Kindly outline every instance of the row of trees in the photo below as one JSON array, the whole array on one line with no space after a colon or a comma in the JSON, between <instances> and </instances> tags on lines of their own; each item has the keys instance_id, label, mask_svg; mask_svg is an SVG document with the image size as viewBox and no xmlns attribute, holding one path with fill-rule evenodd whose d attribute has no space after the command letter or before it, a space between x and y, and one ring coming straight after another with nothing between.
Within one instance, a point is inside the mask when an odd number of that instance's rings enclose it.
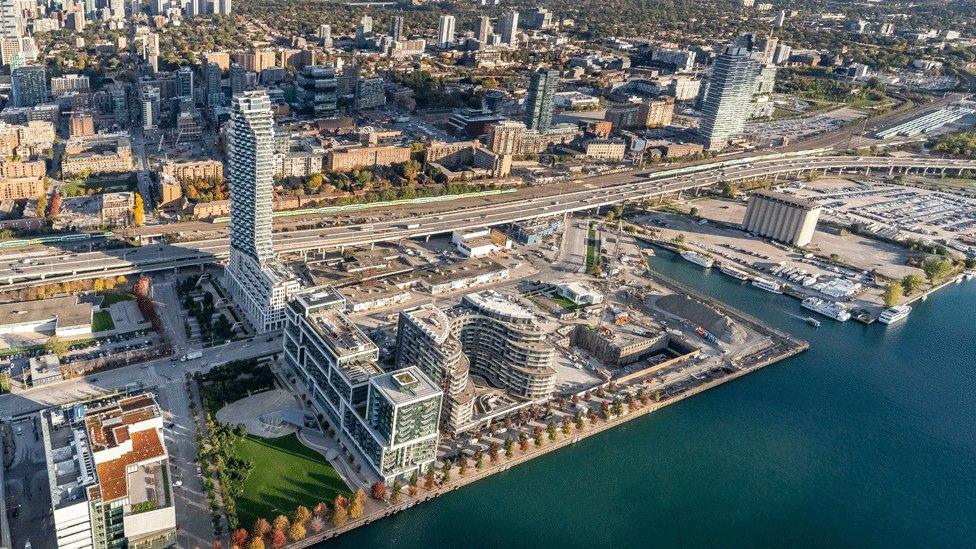
<instances>
[{"instance_id":1,"label":"row of trees","mask_svg":"<svg viewBox=\"0 0 976 549\"><path fill-rule=\"evenodd\" d=\"M270 523L264 518L257 519L250 530L238 528L231 533L231 544L233 549L263 549L267 547L281 549L291 542L296 542L321 532L330 524L336 528L344 526L349 520L361 518L365 512L366 495L361 487L350 498L339 493L331 503L321 502L311 510L304 506L297 507L291 516L279 515Z\"/></svg>"},{"instance_id":2,"label":"row of trees","mask_svg":"<svg viewBox=\"0 0 976 549\"><path fill-rule=\"evenodd\" d=\"M106 291L124 287L128 279L122 274L115 277L106 277L102 278L36 285L22 290L12 291L9 295L21 301L28 301L48 298L59 294L76 293L88 291Z\"/></svg>"}]
</instances>

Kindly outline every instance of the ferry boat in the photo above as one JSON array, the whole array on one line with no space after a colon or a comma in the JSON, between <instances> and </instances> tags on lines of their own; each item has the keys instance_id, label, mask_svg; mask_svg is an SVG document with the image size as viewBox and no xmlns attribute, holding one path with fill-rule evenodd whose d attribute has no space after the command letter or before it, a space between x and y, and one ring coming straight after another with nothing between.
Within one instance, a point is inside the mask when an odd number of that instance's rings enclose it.
<instances>
[{"instance_id":1,"label":"ferry boat","mask_svg":"<svg viewBox=\"0 0 976 549\"><path fill-rule=\"evenodd\" d=\"M680 256L689 261L705 268L711 268L715 262L711 257L692 251L685 251L680 254Z\"/></svg>"},{"instance_id":2,"label":"ferry boat","mask_svg":"<svg viewBox=\"0 0 976 549\"><path fill-rule=\"evenodd\" d=\"M976 278L976 269L972 269L974 270L968 270L963 273L963 275L967 281Z\"/></svg>"},{"instance_id":3,"label":"ferry boat","mask_svg":"<svg viewBox=\"0 0 976 549\"><path fill-rule=\"evenodd\" d=\"M750 279L750 275L746 272L736 268L729 264L723 264L720 268L720 272L733 277L739 280L745 281Z\"/></svg>"},{"instance_id":4,"label":"ferry boat","mask_svg":"<svg viewBox=\"0 0 976 549\"><path fill-rule=\"evenodd\" d=\"M814 327L820 327L821 323L820 321L812 317L807 317L803 319L806 323Z\"/></svg>"},{"instance_id":5,"label":"ferry boat","mask_svg":"<svg viewBox=\"0 0 976 549\"><path fill-rule=\"evenodd\" d=\"M781 285L775 282L762 278L756 278L752 280L752 285L758 288L774 293L778 293L778 294L783 292Z\"/></svg>"},{"instance_id":6,"label":"ferry boat","mask_svg":"<svg viewBox=\"0 0 976 549\"><path fill-rule=\"evenodd\" d=\"M906 318L912 310L911 306L905 305L897 306L885 309L878 318L878 321L887 324L892 324Z\"/></svg>"},{"instance_id":7,"label":"ferry boat","mask_svg":"<svg viewBox=\"0 0 976 549\"><path fill-rule=\"evenodd\" d=\"M823 315L841 322L845 322L851 318L851 315L843 304L815 297L808 297L801 302L801 306Z\"/></svg>"}]
</instances>

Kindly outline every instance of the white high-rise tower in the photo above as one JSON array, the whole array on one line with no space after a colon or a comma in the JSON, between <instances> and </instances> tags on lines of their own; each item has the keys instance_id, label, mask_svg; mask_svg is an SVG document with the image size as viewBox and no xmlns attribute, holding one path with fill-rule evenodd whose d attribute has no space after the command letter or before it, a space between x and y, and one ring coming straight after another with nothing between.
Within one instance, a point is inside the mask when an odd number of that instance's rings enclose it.
<instances>
[{"instance_id":1,"label":"white high-rise tower","mask_svg":"<svg viewBox=\"0 0 976 549\"><path fill-rule=\"evenodd\" d=\"M226 282L235 300L258 333L283 327L285 302L300 289L297 280L276 260L272 245L272 205L274 158L274 124L270 99L265 91L244 91L234 97L227 133L227 152L225 166L231 198L230 235L230 258L226 273Z\"/></svg>"},{"instance_id":2,"label":"white high-rise tower","mask_svg":"<svg viewBox=\"0 0 976 549\"><path fill-rule=\"evenodd\" d=\"M447 49L455 42L455 17L451 15L441 15L438 20L437 39L437 47Z\"/></svg>"}]
</instances>

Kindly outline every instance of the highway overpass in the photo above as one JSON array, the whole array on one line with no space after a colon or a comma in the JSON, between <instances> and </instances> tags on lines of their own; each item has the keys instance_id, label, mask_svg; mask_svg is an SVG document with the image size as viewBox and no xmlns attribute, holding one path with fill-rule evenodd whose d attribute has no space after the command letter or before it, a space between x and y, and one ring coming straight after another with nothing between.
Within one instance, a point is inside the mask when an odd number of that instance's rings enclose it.
<instances>
[{"instance_id":1,"label":"highway overpass","mask_svg":"<svg viewBox=\"0 0 976 549\"><path fill-rule=\"evenodd\" d=\"M560 189L530 197L512 193L502 202L456 209L439 213L410 216L409 212L398 211L387 219L360 225L336 225L313 229L275 233L274 248L280 253L323 252L353 246L423 237L458 230L500 225L517 221L597 209L619 203L631 203L657 199L712 187L727 181L798 177L810 172L864 173L869 172L891 174L909 172L956 175L964 170L976 170L976 161L925 157L805 156L795 153L733 160L656 172L639 181L601 185L598 178L580 181L578 189L567 192ZM42 257L30 264L21 264L16 258L0 259L0 290L28 287L41 281L56 282L157 271L220 262L227 258L229 246L226 238L172 244L153 244L122 250L98 251L87 253L66 253ZM369 215L381 215L374 210Z\"/></svg>"}]
</instances>

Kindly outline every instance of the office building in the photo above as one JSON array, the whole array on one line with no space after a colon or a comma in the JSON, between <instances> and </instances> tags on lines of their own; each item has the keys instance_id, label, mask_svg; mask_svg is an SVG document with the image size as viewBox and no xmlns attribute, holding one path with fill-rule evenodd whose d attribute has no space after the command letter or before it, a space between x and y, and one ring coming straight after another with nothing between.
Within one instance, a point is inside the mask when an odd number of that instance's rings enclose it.
<instances>
[{"instance_id":1,"label":"office building","mask_svg":"<svg viewBox=\"0 0 976 549\"><path fill-rule=\"evenodd\" d=\"M227 16L232 13L232 0L213 0L213 10L216 15Z\"/></svg>"},{"instance_id":2,"label":"office building","mask_svg":"<svg viewBox=\"0 0 976 549\"><path fill-rule=\"evenodd\" d=\"M404 20L403 16L393 16L391 20L390 31L390 35L394 42L400 42L404 37L403 31L404 27Z\"/></svg>"},{"instance_id":3,"label":"office building","mask_svg":"<svg viewBox=\"0 0 976 549\"><path fill-rule=\"evenodd\" d=\"M744 229L755 234L797 246L804 246L810 243L814 234L821 210L820 206L811 201L772 191L761 190L749 195L747 210L743 222Z\"/></svg>"},{"instance_id":4,"label":"office building","mask_svg":"<svg viewBox=\"0 0 976 549\"><path fill-rule=\"evenodd\" d=\"M451 15L441 15L438 20L436 47L443 49L448 49L454 44L455 38L455 17Z\"/></svg>"},{"instance_id":5,"label":"office building","mask_svg":"<svg viewBox=\"0 0 976 549\"><path fill-rule=\"evenodd\" d=\"M175 74L175 96L193 98L194 76L193 69L187 65L178 69Z\"/></svg>"},{"instance_id":6,"label":"office building","mask_svg":"<svg viewBox=\"0 0 976 549\"><path fill-rule=\"evenodd\" d=\"M378 348L343 312L346 306L345 299L333 288L327 286L309 289L296 295L286 308L287 320L283 335L284 359L311 395L311 402L349 447L356 449L377 476L386 482L406 481L414 472L421 476L435 460L438 437L439 414L443 392L417 367L412 366L386 373L377 366Z\"/></svg>"},{"instance_id":7,"label":"office building","mask_svg":"<svg viewBox=\"0 0 976 549\"><path fill-rule=\"evenodd\" d=\"M221 67L217 63L209 62L205 65L204 78L205 82L206 98L205 104L210 108L222 106L224 102L224 96L221 85L222 77Z\"/></svg>"},{"instance_id":8,"label":"office building","mask_svg":"<svg viewBox=\"0 0 976 549\"><path fill-rule=\"evenodd\" d=\"M554 69L540 68L532 74L530 85L525 102L525 123L527 128L544 133L551 127L553 109L560 72Z\"/></svg>"},{"instance_id":9,"label":"office building","mask_svg":"<svg viewBox=\"0 0 976 549\"><path fill-rule=\"evenodd\" d=\"M11 74L12 102L15 107L32 107L47 102L49 98L45 67L40 65L26 65L15 68Z\"/></svg>"},{"instance_id":10,"label":"office building","mask_svg":"<svg viewBox=\"0 0 976 549\"><path fill-rule=\"evenodd\" d=\"M524 22L526 27L531 29L544 30L551 28L553 25L553 14L545 8L540 7L538 8L530 9L525 13Z\"/></svg>"},{"instance_id":11,"label":"office building","mask_svg":"<svg viewBox=\"0 0 976 549\"><path fill-rule=\"evenodd\" d=\"M468 357L471 373L485 379L494 386L505 389L508 393L521 398L533 400L549 398L555 389L555 371L552 367L554 348L547 340L547 333L536 320L532 311L517 303L509 300L494 290L486 290L464 296L460 304L447 310L451 323L451 331L461 343L464 354Z\"/></svg>"},{"instance_id":12,"label":"office building","mask_svg":"<svg viewBox=\"0 0 976 549\"><path fill-rule=\"evenodd\" d=\"M757 88L757 80L761 66L748 48L732 45L716 58L701 107L702 115L698 131L707 149L721 149L728 145L730 141L740 136L746 122L752 111L752 101Z\"/></svg>"},{"instance_id":13,"label":"office building","mask_svg":"<svg viewBox=\"0 0 976 549\"><path fill-rule=\"evenodd\" d=\"M332 117L337 115L338 89L338 83L335 70L332 66L322 65L309 65L300 71L296 79L295 92L295 108L300 112L317 117Z\"/></svg>"},{"instance_id":14,"label":"office building","mask_svg":"<svg viewBox=\"0 0 976 549\"><path fill-rule=\"evenodd\" d=\"M386 104L385 85L385 81L383 77L360 78L356 84L355 103L356 109L367 109L379 107Z\"/></svg>"},{"instance_id":15,"label":"office building","mask_svg":"<svg viewBox=\"0 0 976 549\"><path fill-rule=\"evenodd\" d=\"M501 37L501 42L509 47L513 47L517 46L518 38L518 29L519 13L516 11L512 11L501 16L498 23L498 32Z\"/></svg>"},{"instance_id":16,"label":"office building","mask_svg":"<svg viewBox=\"0 0 976 549\"><path fill-rule=\"evenodd\" d=\"M51 500L54 541L59 549L104 548L155 549L176 545L176 518L172 480L163 430L163 415L152 395L147 393L126 397L108 403L70 408L52 408L41 414L41 439L44 445Z\"/></svg>"},{"instance_id":17,"label":"office building","mask_svg":"<svg viewBox=\"0 0 976 549\"><path fill-rule=\"evenodd\" d=\"M274 160L274 124L270 100L265 91L246 91L234 98L227 130L227 152L224 172L227 176L231 199L230 232L230 255L226 273L226 283L236 301L256 331L263 332L279 329L284 325L284 307L288 300L299 288L298 281L276 260L272 245L272 204Z\"/></svg>"}]
</instances>

